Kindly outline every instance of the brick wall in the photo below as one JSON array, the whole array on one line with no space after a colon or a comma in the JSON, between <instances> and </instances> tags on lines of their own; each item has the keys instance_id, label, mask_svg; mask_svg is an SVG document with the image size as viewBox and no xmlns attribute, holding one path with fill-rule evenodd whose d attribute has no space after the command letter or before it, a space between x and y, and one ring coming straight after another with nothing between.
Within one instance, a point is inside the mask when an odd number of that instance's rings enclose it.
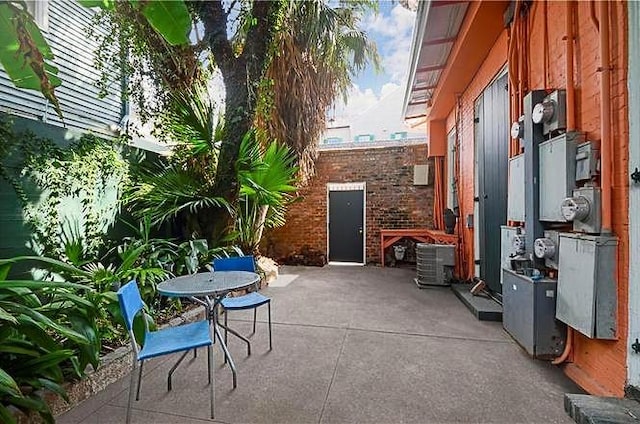
<instances>
[{"instance_id":1,"label":"brick wall","mask_svg":"<svg viewBox=\"0 0 640 424\"><path fill-rule=\"evenodd\" d=\"M264 251L271 257L280 258L301 250L304 246L327 253L327 183L366 182L366 263L380 263L380 229L413 228L432 228L433 186L413 186L413 165L427 164L427 144L401 146L380 148L321 151L316 164L316 175L308 186L298 193L305 199L292 205L287 215L287 222L284 227L272 230L265 236Z\"/></svg>"}]
</instances>

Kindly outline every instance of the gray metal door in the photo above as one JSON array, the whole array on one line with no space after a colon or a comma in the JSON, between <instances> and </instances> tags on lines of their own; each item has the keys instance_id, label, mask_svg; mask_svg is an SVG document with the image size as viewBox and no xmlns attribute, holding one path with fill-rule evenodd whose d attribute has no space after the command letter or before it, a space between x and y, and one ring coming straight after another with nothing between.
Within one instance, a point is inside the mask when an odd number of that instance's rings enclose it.
<instances>
[{"instance_id":1,"label":"gray metal door","mask_svg":"<svg viewBox=\"0 0 640 424\"><path fill-rule=\"evenodd\" d=\"M364 231L363 222L364 190L350 190L346 191L329 191L329 261L364 263L364 254L363 235Z\"/></svg>"},{"instance_id":2,"label":"gray metal door","mask_svg":"<svg viewBox=\"0 0 640 424\"><path fill-rule=\"evenodd\" d=\"M475 137L478 168L478 177L477 198L479 215L478 219L479 251L476 255L480 261L480 276L494 292L501 293L502 289L500 282L501 263L500 265L501 233L500 226L506 224L507 200L509 125L509 115L507 75L504 75L488 86L476 101L475 108Z\"/></svg>"}]
</instances>

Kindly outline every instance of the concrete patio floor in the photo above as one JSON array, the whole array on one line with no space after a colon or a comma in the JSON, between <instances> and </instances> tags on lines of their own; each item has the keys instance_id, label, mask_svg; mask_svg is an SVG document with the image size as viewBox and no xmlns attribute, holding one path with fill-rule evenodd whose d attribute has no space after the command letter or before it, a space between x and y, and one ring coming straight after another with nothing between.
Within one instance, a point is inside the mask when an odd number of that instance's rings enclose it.
<instances>
[{"instance_id":1,"label":"concrete patio floor","mask_svg":"<svg viewBox=\"0 0 640 424\"><path fill-rule=\"evenodd\" d=\"M253 339L251 356L247 358L245 346L234 338L230 338L230 349L238 368L238 388L232 391L231 372L223 366L221 351L216 348L216 422L235 423L443 423L572 423L563 408L563 393L582 393L559 369L547 363L533 360L504 332L500 323L478 322L448 288L418 289L413 282L414 271L408 269L328 266L323 268L284 267L281 273L299 275L286 287L269 287L263 292L272 297L274 350L268 351L266 308L260 308L258 330ZM186 360L174 375L173 392L166 392L166 374L176 358L157 359L145 366L140 401L134 403L133 421L139 423L207 423L209 406L206 372L206 357L204 349L196 360ZM128 376L58 418L58 423L124 423L129 380ZM229 314L231 326L249 333L251 312Z\"/></svg>"}]
</instances>

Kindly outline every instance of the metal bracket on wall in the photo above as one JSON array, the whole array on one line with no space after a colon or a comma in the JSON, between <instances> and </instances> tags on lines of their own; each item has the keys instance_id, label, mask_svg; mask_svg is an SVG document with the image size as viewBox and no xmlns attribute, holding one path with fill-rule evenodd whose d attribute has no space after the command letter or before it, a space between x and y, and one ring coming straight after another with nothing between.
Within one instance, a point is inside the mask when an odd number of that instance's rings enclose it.
<instances>
[{"instance_id":1,"label":"metal bracket on wall","mask_svg":"<svg viewBox=\"0 0 640 424\"><path fill-rule=\"evenodd\" d=\"M631 179L635 182L633 183L640 183L640 171L637 166L634 171L631 175Z\"/></svg>"}]
</instances>

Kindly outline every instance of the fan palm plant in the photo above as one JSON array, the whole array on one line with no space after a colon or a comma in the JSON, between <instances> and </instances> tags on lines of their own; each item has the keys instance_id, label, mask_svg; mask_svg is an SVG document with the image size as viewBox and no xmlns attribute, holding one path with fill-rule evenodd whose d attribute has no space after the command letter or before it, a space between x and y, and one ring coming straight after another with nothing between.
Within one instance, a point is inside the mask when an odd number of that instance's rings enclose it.
<instances>
[{"instance_id":1,"label":"fan palm plant","mask_svg":"<svg viewBox=\"0 0 640 424\"><path fill-rule=\"evenodd\" d=\"M161 119L163 125L162 134L175 144L174 153L169 162L163 161L156 165L142 168L137 171L138 181L134 184L125 197L125 202L131 206L134 216L138 218L148 217L155 227L169 221L177 219L183 228L184 235L188 238L195 234L210 239L212 223L206 220L212 209L223 209L231 213L231 207L225 199L213 195L217 162L220 144L224 138L224 120L215 118L213 105L206 87L198 84L192 88L172 95L171 107Z\"/></svg>"},{"instance_id":2,"label":"fan palm plant","mask_svg":"<svg viewBox=\"0 0 640 424\"><path fill-rule=\"evenodd\" d=\"M298 168L295 164L295 156L289 147L274 141L270 142L264 149L257 143L254 132L250 131L245 136L241 145L240 156L237 166L238 170L238 179L241 184L236 222L236 229L238 237L238 243L243 251L258 254L258 247L265 228L271 228L284 225L285 221L285 213L289 204L296 199L292 194L297 190L295 185Z\"/></svg>"}]
</instances>

